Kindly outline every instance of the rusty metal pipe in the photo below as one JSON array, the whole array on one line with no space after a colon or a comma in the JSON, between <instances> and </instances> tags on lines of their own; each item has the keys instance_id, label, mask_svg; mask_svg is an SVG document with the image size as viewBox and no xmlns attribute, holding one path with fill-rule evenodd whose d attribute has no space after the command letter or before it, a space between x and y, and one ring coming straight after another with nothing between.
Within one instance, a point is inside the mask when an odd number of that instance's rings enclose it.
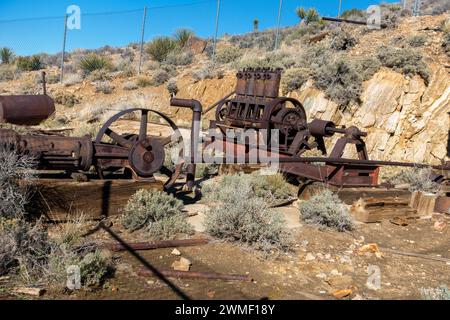
<instances>
[{"instance_id":1,"label":"rusty metal pipe","mask_svg":"<svg viewBox=\"0 0 450 320\"><path fill-rule=\"evenodd\" d=\"M178 278L197 279L219 280L232 281L252 282L254 280L250 276L246 275L229 274L225 274L209 272L203 272L181 271L163 270L159 270L159 273L166 277ZM141 268L137 271L137 275L146 277L151 276L156 276L153 272L147 269Z\"/></svg>"}]
</instances>

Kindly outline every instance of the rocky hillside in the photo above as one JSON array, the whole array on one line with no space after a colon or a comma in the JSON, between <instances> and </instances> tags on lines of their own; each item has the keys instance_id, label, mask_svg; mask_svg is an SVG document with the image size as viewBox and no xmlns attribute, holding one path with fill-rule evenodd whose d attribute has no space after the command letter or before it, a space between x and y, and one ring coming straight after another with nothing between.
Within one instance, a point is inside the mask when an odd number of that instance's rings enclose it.
<instances>
[{"instance_id":1,"label":"rocky hillside","mask_svg":"<svg viewBox=\"0 0 450 320\"><path fill-rule=\"evenodd\" d=\"M142 75L137 76L135 71L138 55L137 47L133 45L123 48L104 48L94 51L78 50L68 55L66 80L64 84L58 83L59 70L53 56L41 56L50 83L47 88L57 103L57 113L54 119L46 122L43 126L76 128L72 134L77 135L95 132L102 121L113 112L130 107L147 107L165 112L182 125L189 125L190 113L184 110L169 107L169 91L177 91L178 97L199 99L206 107L233 90L235 83L234 75L237 69L248 66L283 67L285 71L282 89L283 94L298 98L303 104L310 118L330 119L341 125L356 125L369 132L367 143L371 158L383 160L398 160L439 163L448 159L447 143L450 125L450 82L449 65L450 41L448 15L443 14L436 16L400 18L384 30L371 30L358 26L339 26L317 22L303 24L283 30L282 46L276 53L270 51L272 33L266 31L235 37L226 37L220 41L215 65L211 61L211 46L207 41L193 38L161 59L155 59L148 43ZM22 71L17 63L0 66L0 94L35 93L39 91L40 71ZM80 67L85 57L93 55L109 60L102 67L88 72Z\"/></svg>"}]
</instances>

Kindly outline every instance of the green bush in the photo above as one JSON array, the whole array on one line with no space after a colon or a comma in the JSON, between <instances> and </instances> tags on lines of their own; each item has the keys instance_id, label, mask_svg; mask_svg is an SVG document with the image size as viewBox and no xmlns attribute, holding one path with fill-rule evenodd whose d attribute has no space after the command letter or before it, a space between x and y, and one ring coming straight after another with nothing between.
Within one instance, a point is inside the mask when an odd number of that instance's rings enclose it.
<instances>
[{"instance_id":1,"label":"green bush","mask_svg":"<svg viewBox=\"0 0 450 320\"><path fill-rule=\"evenodd\" d=\"M53 97L56 104L60 104L67 107L72 107L80 103L80 101L79 97L72 93L64 92L57 92Z\"/></svg>"},{"instance_id":2,"label":"green bush","mask_svg":"<svg viewBox=\"0 0 450 320\"><path fill-rule=\"evenodd\" d=\"M220 196L222 200L220 204L215 205L207 212L204 223L206 228L206 232L212 236L227 241L241 243L267 254L273 251L286 250L290 248L290 235L285 226L285 222L280 214L268 208L266 202L261 198L257 197L248 181L244 179L234 179L233 186L227 185L220 185L226 188ZM239 189L232 188L237 184Z\"/></svg>"},{"instance_id":3,"label":"green bush","mask_svg":"<svg viewBox=\"0 0 450 320\"><path fill-rule=\"evenodd\" d=\"M304 83L306 83L312 75L311 69L301 68L291 68L286 71L283 75L282 79L281 84L282 91L285 95L293 91L300 89Z\"/></svg>"},{"instance_id":4,"label":"green bush","mask_svg":"<svg viewBox=\"0 0 450 320\"><path fill-rule=\"evenodd\" d=\"M132 81L128 81L124 83L122 87L124 89L122 90L126 90L129 91L138 89L139 86L138 86L136 82Z\"/></svg>"},{"instance_id":5,"label":"green bush","mask_svg":"<svg viewBox=\"0 0 450 320\"><path fill-rule=\"evenodd\" d=\"M357 39L351 35L348 31L342 28L341 28L332 32L331 37L331 48L335 50L347 50L353 47L357 44Z\"/></svg>"},{"instance_id":6,"label":"green bush","mask_svg":"<svg viewBox=\"0 0 450 320\"><path fill-rule=\"evenodd\" d=\"M429 78L429 72L428 68L426 64L423 60L421 53L416 50L409 48L397 48L390 46L381 46L378 52L378 56L383 66L391 68L404 74L411 76L416 75L420 75L428 84Z\"/></svg>"},{"instance_id":7,"label":"green bush","mask_svg":"<svg viewBox=\"0 0 450 320\"><path fill-rule=\"evenodd\" d=\"M370 56L363 56L356 60L355 64L356 63L363 80L366 81L371 79L375 73L377 73L381 67L381 63L378 58Z\"/></svg>"},{"instance_id":8,"label":"green bush","mask_svg":"<svg viewBox=\"0 0 450 320\"><path fill-rule=\"evenodd\" d=\"M175 96L178 92L179 90L177 84L176 79L170 79L166 87L169 93L170 94Z\"/></svg>"},{"instance_id":9,"label":"green bush","mask_svg":"<svg viewBox=\"0 0 450 320\"><path fill-rule=\"evenodd\" d=\"M19 70L26 71L36 71L42 69L42 65L41 63L40 56L36 55L29 57L18 57L16 60L17 66Z\"/></svg>"},{"instance_id":10,"label":"green bush","mask_svg":"<svg viewBox=\"0 0 450 320\"><path fill-rule=\"evenodd\" d=\"M131 232L145 228L152 238L163 239L166 237L171 238L178 234L183 234L190 233L191 229L190 225L185 220L186 216L181 211L183 206L182 202L171 195L165 193L157 190L152 189L150 190L140 190L130 198L125 208L125 213L122 218L122 225Z\"/></svg>"},{"instance_id":11,"label":"green bush","mask_svg":"<svg viewBox=\"0 0 450 320\"><path fill-rule=\"evenodd\" d=\"M411 36L408 40L409 45L413 47L420 47L424 46L427 40L426 36L421 34L417 35L415 35Z\"/></svg>"},{"instance_id":12,"label":"green bush","mask_svg":"<svg viewBox=\"0 0 450 320\"><path fill-rule=\"evenodd\" d=\"M223 176L217 184L205 184L202 189L205 198L214 201L221 201L225 202L235 194L237 189L238 190L249 188L251 193L261 198L270 206L278 205L290 199L295 195L291 185L287 182L281 174L271 175L266 176L255 173L250 175L239 174L228 176Z\"/></svg>"},{"instance_id":13,"label":"green bush","mask_svg":"<svg viewBox=\"0 0 450 320\"><path fill-rule=\"evenodd\" d=\"M340 106L346 107L352 102L359 103L362 90L363 75L359 71L358 65L345 57L340 56L335 59L328 61L316 70L314 77L315 85L326 93L326 96L335 102Z\"/></svg>"},{"instance_id":14,"label":"green bush","mask_svg":"<svg viewBox=\"0 0 450 320\"><path fill-rule=\"evenodd\" d=\"M194 56L192 52L190 50L188 51L184 51L174 50L168 54L165 60L164 59L164 64L168 65L179 66L185 66L190 65L193 61Z\"/></svg>"},{"instance_id":15,"label":"green bush","mask_svg":"<svg viewBox=\"0 0 450 320\"><path fill-rule=\"evenodd\" d=\"M136 82L137 86L142 88L145 87L151 86L153 82L151 81L153 80L147 77L141 76L143 77L139 77Z\"/></svg>"},{"instance_id":16,"label":"green bush","mask_svg":"<svg viewBox=\"0 0 450 320\"><path fill-rule=\"evenodd\" d=\"M149 43L147 44L146 48L146 52L151 56L153 60L160 62L162 62L166 59L170 52L174 51L177 47L177 42L173 39L169 37L159 37L154 39Z\"/></svg>"},{"instance_id":17,"label":"green bush","mask_svg":"<svg viewBox=\"0 0 450 320\"><path fill-rule=\"evenodd\" d=\"M301 219L307 223L320 226L321 227L326 227L334 229L341 232L353 229L353 221L346 206L339 198L336 194L327 189L325 189L318 194L313 196L310 200L303 202L300 207Z\"/></svg>"},{"instance_id":18,"label":"green bush","mask_svg":"<svg viewBox=\"0 0 450 320\"><path fill-rule=\"evenodd\" d=\"M253 57L249 58L250 57L245 57L238 62L237 66L238 69L251 68L259 68L282 69L287 69L295 65L295 61L290 53L279 51L281 52L273 52L260 56Z\"/></svg>"},{"instance_id":19,"label":"green bush","mask_svg":"<svg viewBox=\"0 0 450 320\"><path fill-rule=\"evenodd\" d=\"M304 68L308 68L314 70L322 66L332 60L333 56L332 51L325 44L319 43L308 47L304 50L297 61L296 66Z\"/></svg>"},{"instance_id":20,"label":"green bush","mask_svg":"<svg viewBox=\"0 0 450 320\"><path fill-rule=\"evenodd\" d=\"M11 64L14 59L14 53L11 49L6 47L2 47L1 49L0 47L0 59L3 65L4 64Z\"/></svg>"},{"instance_id":21,"label":"green bush","mask_svg":"<svg viewBox=\"0 0 450 320\"><path fill-rule=\"evenodd\" d=\"M98 94L100 92L104 94L110 94L113 92L114 88L109 81L100 81L102 82L97 82L94 84L95 90Z\"/></svg>"},{"instance_id":22,"label":"green bush","mask_svg":"<svg viewBox=\"0 0 450 320\"><path fill-rule=\"evenodd\" d=\"M0 149L0 176L0 217L9 218L19 218L24 216L26 212L26 207L30 199L31 193L31 184L35 177L35 176L31 170L35 165L34 159L28 155L20 154L13 146L1 146Z\"/></svg>"},{"instance_id":23,"label":"green bush","mask_svg":"<svg viewBox=\"0 0 450 320\"><path fill-rule=\"evenodd\" d=\"M18 73L16 69L12 66L8 65L0 65L0 82L6 81L10 81L15 79Z\"/></svg>"},{"instance_id":24,"label":"green bush","mask_svg":"<svg viewBox=\"0 0 450 320\"><path fill-rule=\"evenodd\" d=\"M238 48L231 46L230 47L226 47L218 51L216 55L216 61L219 63L225 64L229 63L234 62L239 58L243 55L242 54Z\"/></svg>"},{"instance_id":25,"label":"green bush","mask_svg":"<svg viewBox=\"0 0 450 320\"><path fill-rule=\"evenodd\" d=\"M450 56L450 32L446 32L448 33L445 33L443 39L443 43L442 45L447 55Z\"/></svg>"},{"instance_id":26,"label":"green bush","mask_svg":"<svg viewBox=\"0 0 450 320\"><path fill-rule=\"evenodd\" d=\"M434 172L429 168L414 168L410 169L406 169L393 176L388 178L387 181L391 184L395 185L404 184L410 184L409 190L412 192L419 191L429 193L436 193L439 191L440 185L432 181L431 177Z\"/></svg>"},{"instance_id":27,"label":"green bush","mask_svg":"<svg viewBox=\"0 0 450 320\"><path fill-rule=\"evenodd\" d=\"M179 29L175 31L174 36L176 42L179 47L180 48L184 48L190 39L191 38L195 36L194 32L192 30L186 29Z\"/></svg>"},{"instance_id":28,"label":"green bush","mask_svg":"<svg viewBox=\"0 0 450 320\"><path fill-rule=\"evenodd\" d=\"M109 59L105 57L92 53L80 59L79 66L84 73L86 74L90 74L95 71L105 70L111 68L111 63Z\"/></svg>"}]
</instances>

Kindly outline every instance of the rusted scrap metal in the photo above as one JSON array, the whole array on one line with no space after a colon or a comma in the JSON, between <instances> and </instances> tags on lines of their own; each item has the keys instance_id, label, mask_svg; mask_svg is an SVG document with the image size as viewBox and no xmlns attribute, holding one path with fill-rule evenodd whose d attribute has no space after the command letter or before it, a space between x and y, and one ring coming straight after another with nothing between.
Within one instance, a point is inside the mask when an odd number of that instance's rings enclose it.
<instances>
[{"instance_id":1,"label":"rusted scrap metal","mask_svg":"<svg viewBox=\"0 0 450 320\"><path fill-rule=\"evenodd\" d=\"M128 243L129 247L134 250L148 250L164 248L185 247L193 246L202 245L209 243L209 239L184 239L182 240L172 240L153 242ZM125 251L129 249L120 244L107 244L108 245L104 246L114 252Z\"/></svg>"},{"instance_id":2,"label":"rusted scrap metal","mask_svg":"<svg viewBox=\"0 0 450 320\"><path fill-rule=\"evenodd\" d=\"M371 24L370 23L366 21L360 21L344 19L328 17L322 17L322 20L325 21L342 23L346 23L359 25L363 25L367 26ZM380 28L387 28L387 26L385 23L381 23L383 24L380 24Z\"/></svg>"},{"instance_id":3,"label":"rusted scrap metal","mask_svg":"<svg viewBox=\"0 0 450 320\"><path fill-rule=\"evenodd\" d=\"M159 270L160 274L166 277L176 278L195 279L221 280L229 281L233 281L252 282L253 280L249 275L227 274L216 273L210 272L203 272L183 271L163 270ZM144 268L140 268L137 272L138 275L143 277L156 276L153 272L149 270Z\"/></svg>"},{"instance_id":4,"label":"rusted scrap metal","mask_svg":"<svg viewBox=\"0 0 450 320\"><path fill-rule=\"evenodd\" d=\"M18 95L16 96L0 96L0 123L6 123L18 125L36 125L49 118L55 111L55 106L53 101L48 95Z\"/></svg>"}]
</instances>

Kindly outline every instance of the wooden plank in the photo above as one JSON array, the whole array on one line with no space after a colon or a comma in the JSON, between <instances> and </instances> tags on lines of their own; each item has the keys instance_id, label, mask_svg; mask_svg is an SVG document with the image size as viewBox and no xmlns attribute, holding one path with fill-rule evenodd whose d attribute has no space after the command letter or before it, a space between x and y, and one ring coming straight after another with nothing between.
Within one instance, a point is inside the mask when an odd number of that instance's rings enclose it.
<instances>
[{"instance_id":1,"label":"wooden plank","mask_svg":"<svg viewBox=\"0 0 450 320\"><path fill-rule=\"evenodd\" d=\"M81 213L88 219L99 219L103 216L112 216L121 214L129 198L137 191L141 189L157 189L162 190L163 186L162 182L137 181L127 180L95 180L87 182L77 182L70 180L40 179L36 185L36 191L34 195L33 207L37 212L45 215L50 221L65 221L72 215L77 215Z\"/></svg>"},{"instance_id":2,"label":"wooden plank","mask_svg":"<svg viewBox=\"0 0 450 320\"><path fill-rule=\"evenodd\" d=\"M368 198L361 198L357 201L354 202L350 210L351 213L358 222L370 223L379 222L383 220L397 218L407 218L416 216L416 211L408 206L409 202L404 199L398 198L390 198L392 197L384 199Z\"/></svg>"}]
</instances>

